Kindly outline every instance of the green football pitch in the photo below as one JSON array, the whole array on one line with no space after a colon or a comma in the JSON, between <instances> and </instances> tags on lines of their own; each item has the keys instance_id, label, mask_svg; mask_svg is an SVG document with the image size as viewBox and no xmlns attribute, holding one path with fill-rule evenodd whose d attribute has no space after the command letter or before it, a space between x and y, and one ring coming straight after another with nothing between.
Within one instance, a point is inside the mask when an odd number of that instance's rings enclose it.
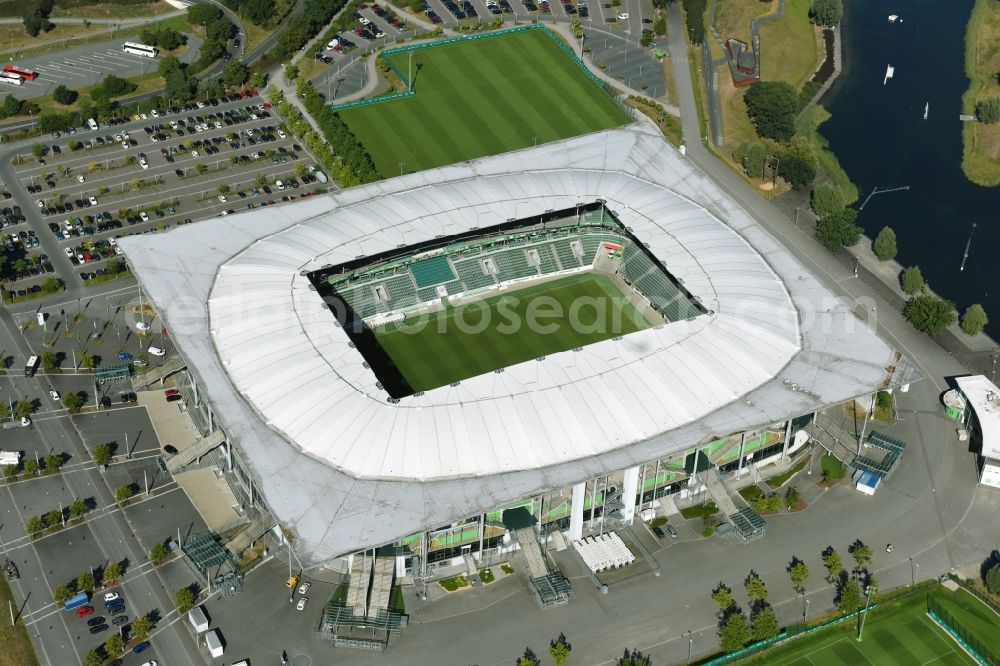
<instances>
[{"instance_id":1,"label":"green football pitch","mask_svg":"<svg viewBox=\"0 0 1000 666\"><path fill-rule=\"evenodd\" d=\"M976 662L945 632L926 615L926 594L916 593L907 598L878 608L870 613L866 621L862 641L857 641L857 622L852 620L808 636L797 638L779 647L768 650L734 664L765 664L769 666L975 666ZM934 588L931 593L940 604L960 620L965 628L987 640L1000 634L1000 617L962 590L953 593L941 588Z\"/></svg>"},{"instance_id":2,"label":"green football pitch","mask_svg":"<svg viewBox=\"0 0 1000 666\"><path fill-rule=\"evenodd\" d=\"M413 51L414 96L339 111L340 115L371 154L380 172L387 177L400 173L400 162L407 173L500 153L626 124L629 119L612 98L590 79L570 57L542 30L529 31L420 49ZM399 53L389 56L399 72L408 77L408 53Z\"/></svg>"},{"instance_id":3,"label":"green football pitch","mask_svg":"<svg viewBox=\"0 0 1000 666\"><path fill-rule=\"evenodd\" d=\"M378 342L414 391L425 391L521 362L647 328L650 324L624 297L612 281L605 276L589 273L572 276L495 296L463 306L450 307L430 315L374 329Z\"/></svg>"}]
</instances>

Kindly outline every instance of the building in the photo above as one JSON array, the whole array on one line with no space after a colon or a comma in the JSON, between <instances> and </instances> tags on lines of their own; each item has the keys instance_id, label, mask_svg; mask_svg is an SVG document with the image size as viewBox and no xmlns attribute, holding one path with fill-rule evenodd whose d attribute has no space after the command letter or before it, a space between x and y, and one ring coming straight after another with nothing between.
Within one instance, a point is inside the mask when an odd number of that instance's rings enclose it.
<instances>
[{"instance_id":1,"label":"building","mask_svg":"<svg viewBox=\"0 0 1000 666\"><path fill-rule=\"evenodd\" d=\"M663 496L714 489L718 473L738 472L783 456L806 441L796 433L816 410L918 379L915 368L867 327L850 305L838 299L713 183L647 125L636 125L419 173L288 204L223 217L159 234L123 238L119 243L187 365L195 406L207 414L208 429L222 428L227 466L240 495L278 521L305 565L316 565L366 549L395 544L398 573L479 552L482 558L510 541L502 509L526 506L546 530L564 529L572 539L613 509L627 520ZM334 316L309 277L365 257L460 236L479 229L595 204L611 212L699 305L690 317L398 398L389 394Z\"/></svg>"},{"instance_id":2,"label":"building","mask_svg":"<svg viewBox=\"0 0 1000 666\"><path fill-rule=\"evenodd\" d=\"M980 484L1000 488L1000 389L983 375L956 377L957 388L945 394L944 399L946 414L962 423L963 427L959 434L960 439L970 441L972 450L977 451L980 470Z\"/></svg>"}]
</instances>

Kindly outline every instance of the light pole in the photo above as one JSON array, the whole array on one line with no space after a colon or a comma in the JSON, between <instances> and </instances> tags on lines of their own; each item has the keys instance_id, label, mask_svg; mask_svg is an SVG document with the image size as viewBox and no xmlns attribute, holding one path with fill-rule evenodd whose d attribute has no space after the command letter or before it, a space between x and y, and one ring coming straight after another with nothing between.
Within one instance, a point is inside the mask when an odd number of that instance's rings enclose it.
<instances>
[{"instance_id":1,"label":"light pole","mask_svg":"<svg viewBox=\"0 0 1000 666\"><path fill-rule=\"evenodd\" d=\"M688 653L687 663L691 662L693 646L693 642L692 633L689 629L688 636L688 642L689 646Z\"/></svg>"},{"instance_id":2,"label":"light pole","mask_svg":"<svg viewBox=\"0 0 1000 666\"><path fill-rule=\"evenodd\" d=\"M858 642L862 641L863 629L868 609L870 605L873 590L872 590L870 585L865 587L866 604L862 613L857 640Z\"/></svg>"},{"instance_id":3,"label":"light pole","mask_svg":"<svg viewBox=\"0 0 1000 666\"><path fill-rule=\"evenodd\" d=\"M911 587L915 585L915 568L919 568L919 564L915 563L913 557L908 557L911 565Z\"/></svg>"}]
</instances>

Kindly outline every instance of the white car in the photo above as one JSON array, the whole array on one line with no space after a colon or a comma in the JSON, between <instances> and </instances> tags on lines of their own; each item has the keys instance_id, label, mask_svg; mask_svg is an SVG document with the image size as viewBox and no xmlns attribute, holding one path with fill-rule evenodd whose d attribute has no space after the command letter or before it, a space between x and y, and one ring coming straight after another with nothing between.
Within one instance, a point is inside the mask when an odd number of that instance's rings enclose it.
<instances>
[{"instance_id":1,"label":"white car","mask_svg":"<svg viewBox=\"0 0 1000 666\"><path fill-rule=\"evenodd\" d=\"M368 25L370 24L370 20L364 16L360 16L362 17L359 17L359 22L363 25Z\"/></svg>"},{"instance_id":2,"label":"white car","mask_svg":"<svg viewBox=\"0 0 1000 666\"><path fill-rule=\"evenodd\" d=\"M140 165L143 170L149 169L149 165L147 161L143 159L144 160L140 160Z\"/></svg>"},{"instance_id":3,"label":"white car","mask_svg":"<svg viewBox=\"0 0 1000 666\"><path fill-rule=\"evenodd\" d=\"M147 114L143 113L139 114L141 119L144 120L148 119L148 118Z\"/></svg>"},{"instance_id":4,"label":"white car","mask_svg":"<svg viewBox=\"0 0 1000 666\"><path fill-rule=\"evenodd\" d=\"M282 131L280 129L277 133L280 139L286 139L287 137L287 135Z\"/></svg>"},{"instance_id":5,"label":"white car","mask_svg":"<svg viewBox=\"0 0 1000 666\"><path fill-rule=\"evenodd\" d=\"M32 424L30 418L26 417L22 417L20 422L22 427L28 427Z\"/></svg>"},{"instance_id":6,"label":"white car","mask_svg":"<svg viewBox=\"0 0 1000 666\"><path fill-rule=\"evenodd\" d=\"M299 611L303 611L308 601L308 597L301 597L298 602L295 608Z\"/></svg>"},{"instance_id":7,"label":"white car","mask_svg":"<svg viewBox=\"0 0 1000 666\"><path fill-rule=\"evenodd\" d=\"M59 392L53 389L49 391L49 394L52 399L57 402L59 401L61 396L60 396Z\"/></svg>"},{"instance_id":8,"label":"white car","mask_svg":"<svg viewBox=\"0 0 1000 666\"><path fill-rule=\"evenodd\" d=\"M90 196L88 200L91 205L94 206L98 205L98 201L95 196Z\"/></svg>"},{"instance_id":9,"label":"white car","mask_svg":"<svg viewBox=\"0 0 1000 666\"><path fill-rule=\"evenodd\" d=\"M65 250L64 251L68 258L69 257L73 257L74 255L74 251L72 247L67 247L63 249Z\"/></svg>"},{"instance_id":10,"label":"white car","mask_svg":"<svg viewBox=\"0 0 1000 666\"><path fill-rule=\"evenodd\" d=\"M218 197L218 200L223 203L227 203L227 198L225 195L221 195L221 193Z\"/></svg>"},{"instance_id":11,"label":"white car","mask_svg":"<svg viewBox=\"0 0 1000 666\"><path fill-rule=\"evenodd\" d=\"M155 660L150 660L141 665L142 666L158 666L158 662Z\"/></svg>"},{"instance_id":12,"label":"white car","mask_svg":"<svg viewBox=\"0 0 1000 666\"><path fill-rule=\"evenodd\" d=\"M104 602L107 603L119 599L120 595L116 592L108 592L104 594Z\"/></svg>"},{"instance_id":13,"label":"white car","mask_svg":"<svg viewBox=\"0 0 1000 666\"><path fill-rule=\"evenodd\" d=\"M38 208L44 208L44 201L40 199L35 201Z\"/></svg>"},{"instance_id":14,"label":"white car","mask_svg":"<svg viewBox=\"0 0 1000 666\"><path fill-rule=\"evenodd\" d=\"M254 135L254 133L252 129L247 129L246 132L246 136L251 137L255 136Z\"/></svg>"},{"instance_id":15,"label":"white car","mask_svg":"<svg viewBox=\"0 0 1000 666\"><path fill-rule=\"evenodd\" d=\"M143 332L147 332L151 329L150 325L144 322L140 321L135 324L136 330Z\"/></svg>"},{"instance_id":16,"label":"white car","mask_svg":"<svg viewBox=\"0 0 1000 666\"><path fill-rule=\"evenodd\" d=\"M622 12L617 15L618 20L625 21L629 20L629 14L626 12Z\"/></svg>"},{"instance_id":17,"label":"white car","mask_svg":"<svg viewBox=\"0 0 1000 666\"><path fill-rule=\"evenodd\" d=\"M152 109L150 113L151 113L152 117L156 118L160 115L157 109Z\"/></svg>"},{"instance_id":18,"label":"white car","mask_svg":"<svg viewBox=\"0 0 1000 666\"><path fill-rule=\"evenodd\" d=\"M190 153L191 156L196 158L199 157L200 157L200 155L199 151L195 150L192 150Z\"/></svg>"},{"instance_id":19,"label":"white car","mask_svg":"<svg viewBox=\"0 0 1000 666\"><path fill-rule=\"evenodd\" d=\"M298 588L298 593L301 595L305 595L311 586L310 582L306 581L301 584Z\"/></svg>"},{"instance_id":20,"label":"white car","mask_svg":"<svg viewBox=\"0 0 1000 666\"><path fill-rule=\"evenodd\" d=\"M222 216L225 216L229 214L228 210L224 210L220 212L221 217Z\"/></svg>"},{"instance_id":21,"label":"white car","mask_svg":"<svg viewBox=\"0 0 1000 666\"><path fill-rule=\"evenodd\" d=\"M122 150L128 150L128 144L123 141L122 142Z\"/></svg>"},{"instance_id":22,"label":"white car","mask_svg":"<svg viewBox=\"0 0 1000 666\"><path fill-rule=\"evenodd\" d=\"M149 217L147 213L143 211L138 214L143 222L148 222L150 218Z\"/></svg>"},{"instance_id":23,"label":"white car","mask_svg":"<svg viewBox=\"0 0 1000 666\"><path fill-rule=\"evenodd\" d=\"M79 183L84 183L85 181L85 177L82 175L78 175L77 178L76 178Z\"/></svg>"},{"instance_id":24,"label":"white car","mask_svg":"<svg viewBox=\"0 0 1000 666\"><path fill-rule=\"evenodd\" d=\"M150 345L147 350L149 354L160 357L165 356L165 352L163 349Z\"/></svg>"}]
</instances>

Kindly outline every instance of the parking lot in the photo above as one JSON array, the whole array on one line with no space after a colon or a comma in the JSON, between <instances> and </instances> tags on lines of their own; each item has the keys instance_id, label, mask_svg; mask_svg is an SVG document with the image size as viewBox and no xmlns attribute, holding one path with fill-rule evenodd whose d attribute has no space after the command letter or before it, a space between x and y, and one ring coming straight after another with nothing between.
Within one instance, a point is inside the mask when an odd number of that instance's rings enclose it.
<instances>
[{"instance_id":1,"label":"parking lot","mask_svg":"<svg viewBox=\"0 0 1000 666\"><path fill-rule=\"evenodd\" d=\"M61 85L74 89L95 85L107 75L112 74L123 78L141 76L157 70L159 59L140 56L123 52L122 45L126 39L109 40L56 52L16 60L15 65L37 71L38 79L26 80L21 86L4 86L4 94L11 94L20 99L28 99L50 94L56 86ZM198 56L201 40L188 35L188 47L178 58L183 62L190 62Z\"/></svg>"},{"instance_id":2,"label":"parking lot","mask_svg":"<svg viewBox=\"0 0 1000 666\"><path fill-rule=\"evenodd\" d=\"M315 192L325 179L307 153L291 137L262 98L249 94L126 119L112 120L95 130L82 130L45 136L35 154L19 154L9 166L15 178L7 181L0 217L7 251L25 259L24 265L15 266L6 289L22 294L51 276L61 277L68 286L78 285L80 280L105 280L109 262L119 254L115 238L130 234L162 230L217 215L225 215L288 201Z\"/></svg>"}]
</instances>

